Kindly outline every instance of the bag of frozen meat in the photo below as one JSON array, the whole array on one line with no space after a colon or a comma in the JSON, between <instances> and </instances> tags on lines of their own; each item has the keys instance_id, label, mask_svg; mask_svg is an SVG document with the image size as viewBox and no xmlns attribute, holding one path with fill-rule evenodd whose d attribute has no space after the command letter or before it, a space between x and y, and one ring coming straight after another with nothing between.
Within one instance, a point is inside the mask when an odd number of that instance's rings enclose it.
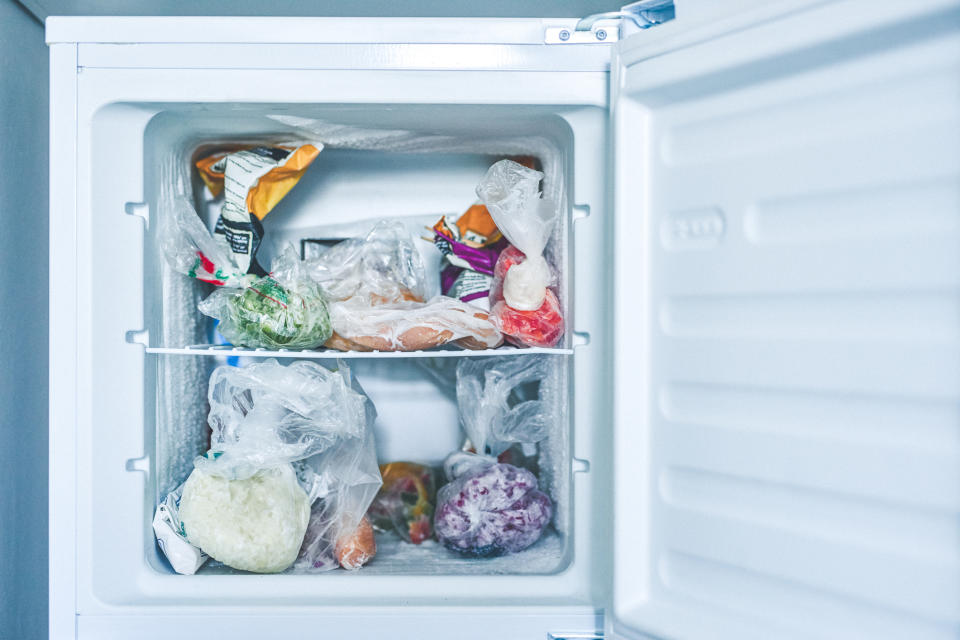
<instances>
[{"instance_id":1,"label":"bag of frozen meat","mask_svg":"<svg viewBox=\"0 0 960 640\"><path fill-rule=\"evenodd\" d=\"M556 276L542 254L560 215L556 204L542 198L539 187L544 174L511 160L503 160L492 165L477 187L477 194L486 206L497 226L511 244L500 255L494 270L490 296L491 312L498 327L511 341L523 346L552 347L559 343L564 333L564 321L559 300L552 286Z\"/></svg>"},{"instance_id":2,"label":"bag of frozen meat","mask_svg":"<svg viewBox=\"0 0 960 640\"><path fill-rule=\"evenodd\" d=\"M403 223L383 219L364 236L345 240L306 260L306 271L328 293L333 334L326 344L332 348L347 351L418 351L452 343L471 349L493 348L502 343L501 334L492 323L488 313L467 303L444 296L434 296L426 301L425 271L420 255Z\"/></svg>"}]
</instances>

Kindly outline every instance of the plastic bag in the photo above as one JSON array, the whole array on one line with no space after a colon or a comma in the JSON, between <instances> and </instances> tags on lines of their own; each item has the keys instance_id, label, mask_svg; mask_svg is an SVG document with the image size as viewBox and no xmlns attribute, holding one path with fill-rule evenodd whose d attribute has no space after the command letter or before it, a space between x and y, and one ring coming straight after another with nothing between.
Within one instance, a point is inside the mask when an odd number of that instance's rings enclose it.
<instances>
[{"instance_id":1,"label":"plastic bag","mask_svg":"<svg viewBox=\"0 0 960 640\"><path fill-rule=\"evenodd\" d=\"M418 545L432 536L432 524L436 498L436 472L432 467L410 462L394 462L379 466L383 484L372 504L368 513L375 527L382 530L393 530L409 542Z\"/></svg>"},{"instance_id":2,"label":"plastic bag","mask_svg":"<svg viewBox=\"0 0 960 640\"><path fill-rule=\"evenodd\" d=\"M175 572L185 575L192 575L210 558L200 548L192 544L187 540L185 531L179 515L179 507L184 485L181 484L161 501L156 510L152 524L158 544L161 550L168 559Z\"/></svg>"},{"instance_id":3,"label":"plastic bag","mask_svg":"<svg viewBox=\"0 0 960 640\"><path fill-rule=\"evenodd\" d=\"M214 239L229 256L237 271L264 275L256 262L256 255L263 237L262 220L296 184L323 147L322 143L304 145L293 148L278 146L260 146L216 156L213 165L206 159L196 163L202 178L214 194L221 189L224 194L224 202L213 233Z\"/></svg>"},{"instance_id":4,"label":"plastic bag","mask_svg":"<svg viewBox=\"0 0 960 640\"><path fill-rule=\"evenodd\" d=\"M501 334L492 323L488 313L470 305L447 297L438 296L425 303L410 301L376 305L370 305L361 300L352 299L331 304L331 319L334 331L334 337L327 342L327 346L343 350L418 351L453 342L468 349L496 348L502 341Z\"/></svg>"},{"instance_id":5,"label":"plastic bag","mask_svg":"<svg viewBox=\"0 0 960 640\"><path fill-rule=\"evenodd\" d=\"M243 287L252 282L255 276L248 275L234 264L227 250L218 243L204 225L194 208L185 197L175 197L169 204L171 215L162 232L161 242L163 251L173 269L190 277L219 286Z\"/></svg>"},{"instance_id":6,"label":"plastic bag","mask_svg":"<svg viewBox=\"0 0 960 640\"><path fill-rule=\"evenodd\" d=\"M172 214L162 233L162 248L172 267L179 272L212 284L241 287L249 283L248 273L263 275L263 270L257 265L255 257L263 237L262 220L300 179L323 147L319 142L294 148L260 146L243 150L217 153L196 163L199 174L214 196L224 193L224 203L212 234L206 227L191 204L185 197L176 197L170 203Z\"/></svg>"},{"instance_id":7,"label":"plastic bag","mask_svg":"<svg viewBox=\"0 0 960 640\"><path fill-rule=\"evenodd\" d=\"M513 390L523 385L544 379L548 373L546 359L535 356L513 356L489 358L466 358L457 364L457 393L458 409L462 426L476 453L497 457L514 443L535 443L547 437L549 430L546 408L541 400L528 400L517 403L511 407L508 401Z\"/></svg>"},{"instance_id":8,"label":"plastic bag","mask_svg":"<svg viewBox=\"0 0 960 640\"><path fill-rule=\"evenodd\" d=\"M331 247L318 256L305 260L307 272L312 279L321 284L331 301L342 301L355 298L373 304L407 301L423 301L426 295L424 265L419 252L415 247L408 231L400 221L382 220L376 224L366 236L344 240Z\"/></svg>"},{"instance_id":9,"label":"plastic bag","mask_svg":"<svg viewBox=\"0 0 960 640\"><path fill-rule=\"evenodd\" d=\"M563 335L563 320L556 295L549 289L554 276L542 253L559 216L559 211L553 202L540 198L539 184L544 174L509 160L504 160L493 164L477 188L477 194L486 205L497 225L515 249L509 254L510 248L501 253L495 271L490 300L492 314L500 329L520 345L548 347L554 346Z\"/></svg>"},{"instance_id":10,"label":"plastic bag","mask_svg":"<svg viewBox=\"0 0 960 640\"><path fill-rule=\"evenodd\" d=\"M539 539L552 518L553 510L551 500L538 489L537 479L530 471L501 463L490 463L473 467L440 489L434 522L437 538L448 548L461 554L478 557L486 557L518 552L530 546Z\"/></svg>"},{"instance_id":11,"label":"plastic bag","mask_svg":"<svg viewBox=\"0 0 960 640\"><path fill-rule=\"evenodd\" d=\"M422 301L425 290L425 274L422 260L404 226L398 222L380 221L365 237L349 239L335 245L322 254L304 261L306 270L331 297L330 310L333 336L327 343L328 347L343 350L417 351L453 342L467 348L480 349L497 347L502 341L500 333L493 325L486 312L451 298L437 296L426 302Z\"/></svg>"},{"instance_id":12,"label":"plastic bag","mask_svg":"<svg viewBox=\"0 0 960 640\"><path fill-rule=\"evenodd\" d=\"M218 330L233 345L279 349L312 349L320 346L329 339L333 331L326 295L320 286L307 276L302 263L291 246L275 260L271 274L257 279L243 289L225 288L217 289L197 306L202 313L219 320Z\"/></svg>"},{"instance_id":13,"label":"plastic bag","mask_svg":"<svg viewBox=\"0 0 960 640\"><path fill-rule=\"evenodd\" d=\"M337 566L336 546L355 539L365 513L381 483L372 431L375 409L342 362L336 372L305 360L283 367L274 359L241 368L223 366L213 370L208 391L211 446L207 455L197 458L178 505L183 537L214 558L236 568L261 572L281 571L297 560L297 567L330 569ZM371 536L364 549L367 561L376 550ZM326 553L334 562L324 563L316 560ZM352 563L357 556L343 553L344 559Z\"/></svg>"},{"instance_id":14,"label":"plastic bag","mask_svg":"<svg viewBox=\"0 0 960 640\"><path fill-rule=\"evenodd\" d=\"M260 573L282 572L294 562L302 544L310 512L309 497L299 483L290 464L285 463L258 469L251 475L239 478L221 476L197 466L184 484L180 507L180 518L187 540L220 562L237 569Z\"/></svg>"},{"instance_id":15,"label":"plastic bag","mask_svg":"<svg viewBox=\"0 0 960 640\"><path fill-rule=\"evenodd\" d=\"M492 307L491 314L500 330L513 341L523 346L534 347L553 347L563 339L565 325L559 301L552 289L548 288L544 289L543 301L539 308L532 310L519 310L508 305L504 298L503 287L507 276L513 266L524 262L526 256L514 246L508 246L500 255L495 269L490 298Z\"/></svg>"},{"instance_id":16,"label":"plastic bag","mask_svg":"<svg viewBox=\"0 0 960 640\"><path fill-rule=\"evenodd\" d=\"M382 483L377 461L372 426L376 416L375 408L353 378L350 385L357 397L364 398L364 429L362 433L348 438L341 438L332 446L304 461L305 468L312 473L318 499L314 502L304 543L295 567L309 571L328 570L340 566L347 569L357 569L371 559L377 551L372 528L365 515ZM342 365L338 372L349 379L349 371Z\"/></svg>"},{"instance_id":17,"label":"plastic bag","mask_svg":"<svg viewBox=\"0 0 960 640\"><path fill-rule=\"evenodd\" d=\"M546 359L535 356L463 359L457 366L457 400L461 423L475 453L459 452L450 455L443 465L450 482L439 490L434 525L437 538L448 548L467 555L484 556L516 552L536 542L552 518L552 504L548 496L538 490L537 478L528 470L497 462L497 457L516 443L532 444L547 437L550 427L546 408L541 400L524 400L510 405L511 393L525 385L543 380L548 375Z\"/></svg>"}]
</instances>

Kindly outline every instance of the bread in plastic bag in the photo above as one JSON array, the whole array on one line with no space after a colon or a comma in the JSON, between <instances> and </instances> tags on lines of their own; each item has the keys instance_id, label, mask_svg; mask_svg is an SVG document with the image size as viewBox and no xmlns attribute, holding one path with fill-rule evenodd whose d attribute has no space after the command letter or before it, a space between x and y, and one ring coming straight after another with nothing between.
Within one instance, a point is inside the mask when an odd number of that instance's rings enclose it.
<instances>
[{"instance_id":1,"label":"bread in plastic bag","mask_svg":"<svg viewBox=\"0 0 960 640\"><path fill-rule=\"evenodd\" d=\"M368 514L378 529L394 531L410 543L419 544L432 537L432 524L436 499L437 473L432 467L412 462L393 462L379 466L384 483L370 507Z\"/></svg>"},{"instance_id":2,"label":"bread in plastic bag","mask_svg":"<svg viewBox=\"0 0 960 640\"><path fill-rule=\"evenodd\" d=\"M243 367L219 366L211 376L208 395L210 405L211 451L195 460L195 468L184 485L179 516L187 540L212 557L238 569L262 572L283 571L297 559L297 569L331 569L338 563L314 563L324 553L335 560L337 544L346 549L340 554L353 568L376 552L371 536L363 536L362 519L381 483L371 425L375 418L375 408L342 362L336 372L309 361L298 361L284 367L273 359ZM267 525L260 519L273 518Z\"/></svg>"},{"instance_id":3,"label":"bread in plastic bag","mask_svg":"<svg viewBox=\"0 0 960 640\"><path fill-rule=\"evenodd\" d=\"M503 160L492 165L477 188L477 194L487 207L496 224L513 246L501 252L495 271L490 299L492 315L499 329L516 343L526 346L552 347L563 337L564 324L556 294L549 289L555 279L543 253L560 213L554 202L540 198L539 184L544 174L509 160Z\"/></svg>"},{"instance_id":4,"label":"bread in plastic bag","mask_svg":"<svg viewBox=\"0 0 960 640\"><path fill-rule=\"evenodd\" d=\"M238 346L274 349L312 349L322 345L333 335L328 303L323 289L306 274L303 264L291 246L274 260L272 274L255 279L242 289L218 288L198 305L199 311L220 321L217 329L231 343Z\"/></svg>"},{"instance_id":5,"label":"bread in plastic bag","mask_svg":"<svg viewBox=\"0 0 960 640\"><path fill-rule=\"evenodd\" d=\"M411 301L374 305L354 299L331 304L331 319L335 334L326 346L342 350L417 351L452 343L471 349L495 348L502 343L502 336L490 319L490 314L468 304L442 296L437 296L424 303Z\"/></svg>"}]
</instances>

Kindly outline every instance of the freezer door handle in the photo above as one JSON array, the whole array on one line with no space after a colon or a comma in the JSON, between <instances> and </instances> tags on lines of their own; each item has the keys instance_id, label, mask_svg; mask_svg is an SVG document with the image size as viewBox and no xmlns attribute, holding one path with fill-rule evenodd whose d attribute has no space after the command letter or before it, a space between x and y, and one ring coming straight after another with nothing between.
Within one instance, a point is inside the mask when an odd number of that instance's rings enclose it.
<instances>
[{"instance_id":1,"label":"freezer door handle","mask_svg":"<svg viewBox=\"0 0 960 640\"><path fill-rule=\"evenodd\" d=\"M675 10L673 0L641 0L622 7L619 11L606 12L589 15L581 19L575 27L575 31L591 31L596 23L602 20L615 19L620 18L629 20L641 29L646 29L673 19L675 15Z\"/></svg>"},{"instance_id":2,"label":"freezer door handle","mask_svg":"<svg viewBox=\"0 0 960 640\"><path fill-rule=\"evenodd\" d=\"M621 36L620 24L626 19L640 29L647 29L675 18L675 10L673 0L641 0L624 6L620 10L596 13L584 17L578 21L572 30L566 27L550 27L545 30L545 44L605 44L618 41Z\"/></svg>"}]
</instances>

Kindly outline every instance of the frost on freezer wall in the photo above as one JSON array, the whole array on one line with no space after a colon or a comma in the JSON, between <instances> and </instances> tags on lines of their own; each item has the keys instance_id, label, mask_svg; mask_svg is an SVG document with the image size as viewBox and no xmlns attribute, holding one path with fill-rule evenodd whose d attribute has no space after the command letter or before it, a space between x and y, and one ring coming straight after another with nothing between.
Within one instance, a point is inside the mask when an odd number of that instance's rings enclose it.
<instances>
[{"instance_id":1,"label":"frost on freezer wall","mask_svg":"<svg viewBox=\"0 0 960 640\"><path fill-rule=\"evenodd\" d=\"M205 111L192 120L190 110L183 110L165 123L167 136L152 147L156 150L146 164L158 167L156 200L158 227L170 216L175 198L186 196L202 211L197 195L203 187L192 169L197 148L223 143L276 144L318 139L329 149L348 149L410 153L469 153L493 156L535 155L542 164L544 198L555 202L562 213L567 208L563 152L552 139L543 136L481 137L438 135L399 129L374 129L291 115L272 115L268 112L242 114L243 131L230 133L220 123L207 127L211 113ZM193 458L206 449L204 419L206 414L205 385L213 365L210 358L189 358L173 361L162 355L160 369L161 391L158 396L157 461L158 498L175 488L191 469ZM160 320L157 337L150 342L167 346L183 346L209 342L206 321L197 310L197 303L209 293L209 287L174 271L159 258L160 295L153 298ZM547 259L561 270L560 294L566 290L565 255L566 215L561 215L561 223L554 229L547 250ZM549 463L559 468L545 484L564 483L560 459ZM567 505L560 505L556 520L565 522ZM464 206L474 197L471 192L464 192Z\"/></svg>"}]
</instances>

